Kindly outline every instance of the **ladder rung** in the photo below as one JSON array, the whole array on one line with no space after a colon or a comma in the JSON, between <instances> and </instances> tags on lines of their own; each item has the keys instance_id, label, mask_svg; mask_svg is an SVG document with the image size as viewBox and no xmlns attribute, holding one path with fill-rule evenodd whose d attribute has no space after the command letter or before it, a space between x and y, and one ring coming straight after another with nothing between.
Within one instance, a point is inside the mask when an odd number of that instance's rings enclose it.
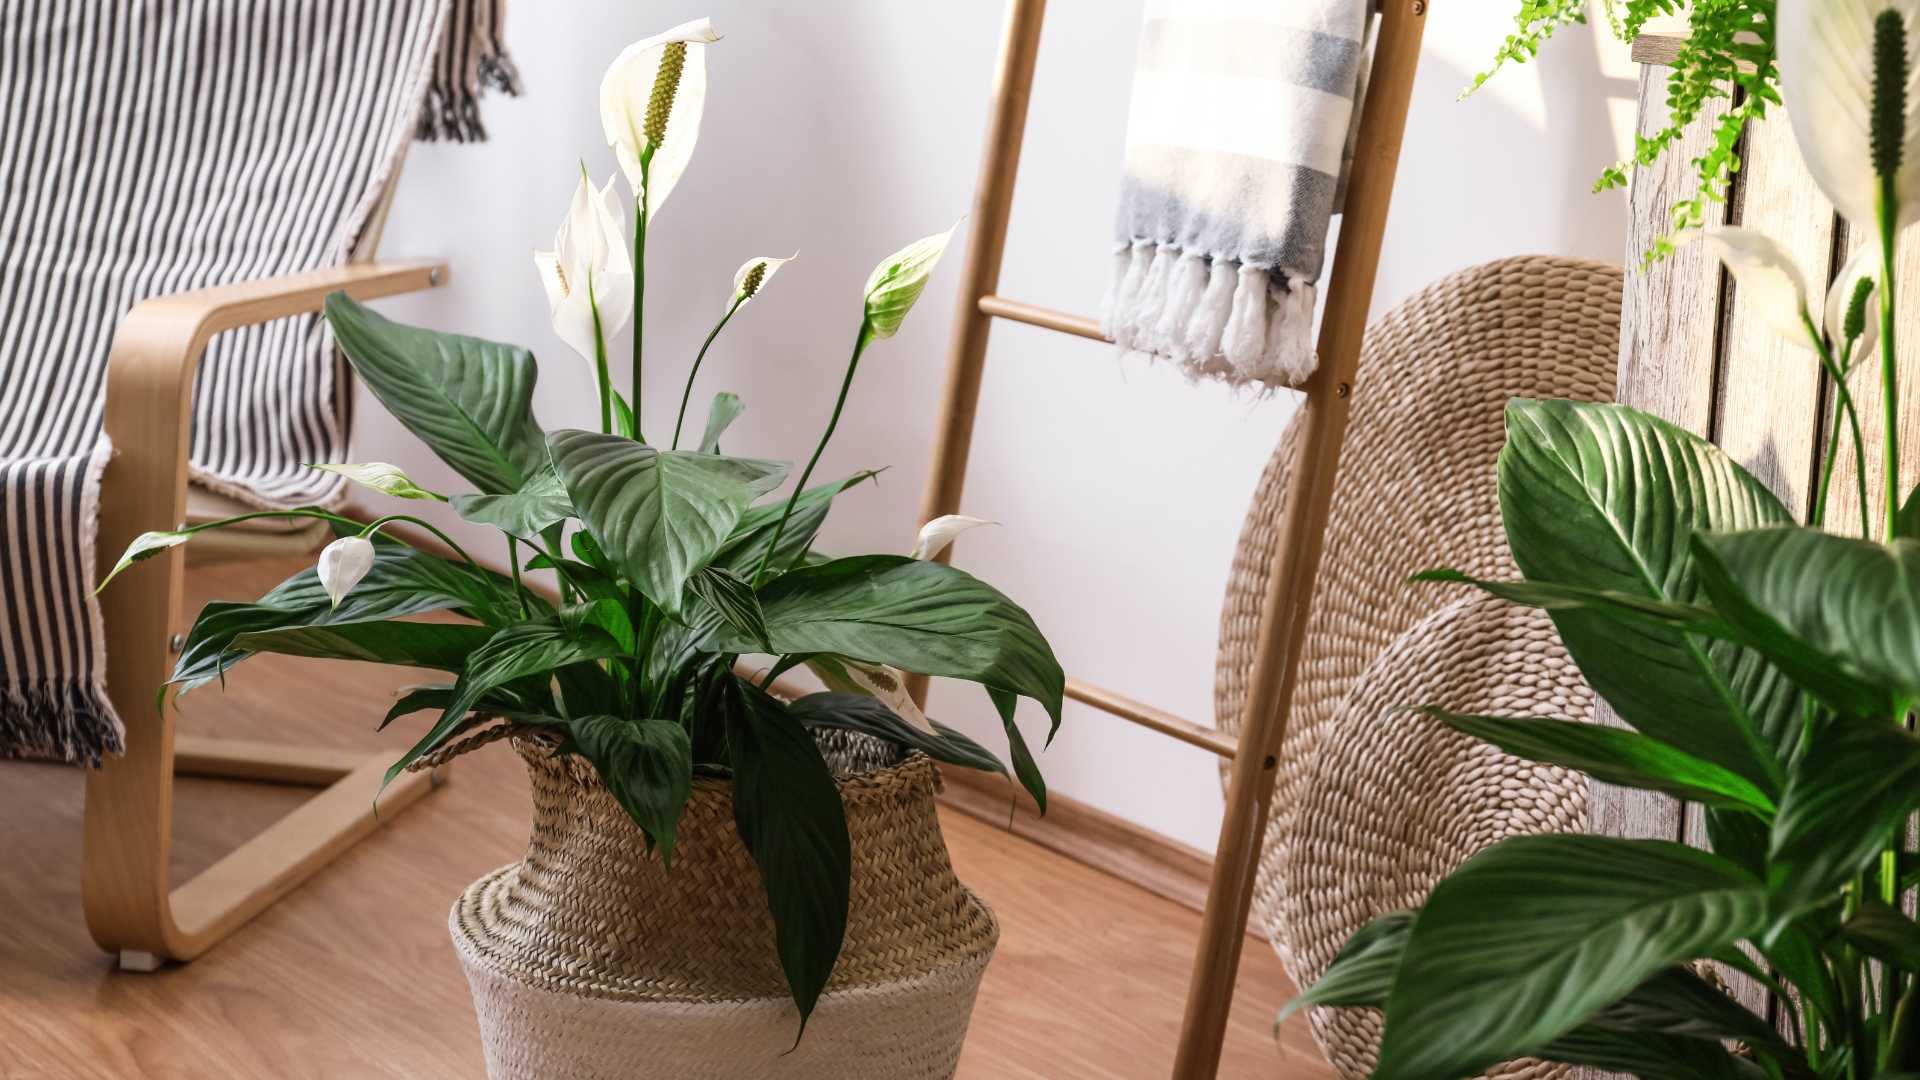
<instances>
[{"instance_id":1,"label":"ladder rung","mask_svg":"<svg viewBox=\"0 0 1920 1080\"><path fill-rule=\"evenodd\" d=\"M980 312L993 317L1007 319L1096 340L1108 341L1096 320L1006 299L998 296L983 296L977 301Z\"/></svg>"},{"instance_id":2,"label":"ladder rung","mask_svg":"<svg viewBox=\"0 0 1920 1080\"><path fill-rule=\"evenodd\" d=\"M1230 759L1237 755L1238 743L1218 730L1204 727L1150 706L1132 700L1098 686L1068 676L1065 683L1066 696L1158 732Z\"/></svg>"}]
</instances>

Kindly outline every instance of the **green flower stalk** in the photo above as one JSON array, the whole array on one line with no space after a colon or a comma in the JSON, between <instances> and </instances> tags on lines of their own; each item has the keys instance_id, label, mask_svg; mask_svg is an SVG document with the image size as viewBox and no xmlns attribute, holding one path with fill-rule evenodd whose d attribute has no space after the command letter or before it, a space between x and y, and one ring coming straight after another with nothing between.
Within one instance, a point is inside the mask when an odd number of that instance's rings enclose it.
<instances>
[{"instance_id":1,"label":"green flower stalk","mask_svg":"<svg viewBox=\"0 0 1920 1080\"><path fill-rule=\"evenodd\" d=\"M733 290L723 315L702 344L687 379L675 426L671 449L677 449L692 388L707 351L735 313L758 293L777 270L798 255L784 259L762 258L753 259L742 265L735 275Z\"/></svg>"},{"instance_id":2,"label":"green flower stalk","mask_svg":"<svg viewBox=\"0 0 1920 1080\"><path fill-rule=\"evenodd\" d=\"M1877 182L1876 211L1882 266L1894 266L1894 242L1900 226L1900 171L1906 134L1906 88L1908 69L1905 21L1897 10L1886 9L1874 20L1874 66L1871 103L1871 158ZM1898 438L1897 360L1893 274L1887 273L1880 291L1881 365L1883 391L1885 470L1883 489L1885 497L1884 540L1890 544L1895 536L1900 505L1900 456Z\"/></svg>"}]
</instances>

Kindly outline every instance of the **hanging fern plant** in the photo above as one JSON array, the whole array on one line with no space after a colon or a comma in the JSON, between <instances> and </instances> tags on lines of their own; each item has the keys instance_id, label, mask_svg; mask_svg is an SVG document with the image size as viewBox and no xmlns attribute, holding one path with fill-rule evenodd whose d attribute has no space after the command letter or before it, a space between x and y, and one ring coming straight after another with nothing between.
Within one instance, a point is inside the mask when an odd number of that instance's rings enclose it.
<instances>
[{"instance_id":1,"label":"hanging fern plant","mask_svg":"<svg viewBox=\"0 0 1920 1080\"><path fill-rule=\"evenodd\" d=\"M1595 193L1627 185L1630 167L1649 165L1677 144L1684 129L1702 115L1720 114L1713 126L1713 144L1692 162L1700 182L1696 194L1672 206L1672 230L1704 226L1709 203L1723 203L1739 165L1738 140L1748 119L1764 119L1768 105L1780 103L1775 55L1775 0L1695 0L1689 5L1673 0L1602 0L1614 34L1624 42L1635 39L1649 20L1661 16L1685 15L1690 30L1672 63L1668 86L1669 123L1650 137L1637 134L1634 156L1605 170L1593 185ZM1515 20L1518 30L1507 37L1489 70L1477 75L1462 97L1481 86L1507 62L1524 63L1536 56L1542 44L1563 26L1587 23L1587 0L1523 0ZM1671 235L1658 238L1649 258L1662 258L1673 250Z\"/></svg>"}]
</instances>

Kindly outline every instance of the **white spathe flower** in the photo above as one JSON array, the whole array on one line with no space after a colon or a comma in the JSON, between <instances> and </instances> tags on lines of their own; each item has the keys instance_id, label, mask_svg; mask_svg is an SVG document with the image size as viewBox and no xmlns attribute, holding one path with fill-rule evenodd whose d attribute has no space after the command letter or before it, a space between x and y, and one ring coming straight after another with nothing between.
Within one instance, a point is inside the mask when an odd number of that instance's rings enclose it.
<instances>
[{"instance_id":1,"label":"white spathe flower","mask_svg":"<svg viewBox=\"0 0 1920 1080\"><path fill-rule=\"evenodd\" d=\"M938 735L922 709L914 702L904 686L904 675L896 669L883 665L873 665L841 658L848 675L853 681L873 695L903 720L930 735Z\"/></svg>"},{"instance_id":2,"label":"white spathe flower","mask_svg":"<svg viewBox=\"0 0 1920 1080\"><path fill-rule=\"evenodd\" d=\"M597 308L601 341L609 341L629 322L633 306L633 274L624 235L624 217L615 198L612 178L597 194L583 175L565 219L556 234L554 252L534 251L534 260L549 299L552 323L558 336L589 362L596 362L595 313Z\"/></svg>"},{"instance_id":3,"label":"white spathe flower","mask_svg":"<svg viewBox=\"0 0 1920 1080\"><path fill-rule=\"evenodd\" d=\"M795 256L784 258L761 257L749 260L740 267L733 279L733 296L738 302L743 303L757 296L774 274L783 266L797 257L797 250Z\"/></svg>"},{"instance_id":4,"label":"white spathe flower","mask_svg":"<svg viewBox=\"0 0 1920 1080\"><path fill-rule=\"evenodd\" d=\"M1781 95L1807 168L1826 196L1849 221L1868 228L1875 223L1877 181L1871 155L1871 112L1876 17L1888 9L1898 12L1906 27L1908 68L1902 160L1896 175L1900 225L1920 219L1920 126L1915 123L1920 107L1920 41L1916 41L1915 15L1920 0L1779 0L1775 17Z\"/></svg>"},{"instance_id":5,"label":"white spathe flower","mask_svg":"<svg viewBox=\"0 0 1920 1080\"><path fill-rule=\"evenodd\" d=\"M375 560L375 546L370 540L356 535L335 540L320 553L316 574L335 607L370 572Z\"/></svg>"},{"instance_id":6,"label":"white spathe flower","mask_svg":"<svg viewBox=\"0 0 1920 1080\"><path fill-rule=\"evenodd\" d=\"M1739 289L1774 330L1798 346L1817 351L1818 346L1810 328L1805 274L1793 255L1773 239L1755 231L1735 226L1708 226L1696 232L1733 274ZM1682 242L1691 238L1689 230L1680 236Z\"/></svg>"},{"instance_id":7,"label":"white spathe flower","mask_svg":"<svg viewBox=\"0 0 1920 1080\"><path fill-rule=\"evenodd\" d=\"M1846 360L1851 364L1857 364L1871 353L1877 343L1879 332L1879 297L1878 282L1881 276L1881 250L1878 244L1870 242L1861 246L1842 268L1829 290L1824 311L1823 326L1839 361L1839 352L1846 344L1844 324L1847 311L1859 282L1864 279L1873 282L1866 297L1862 330L1853 352Z\"/></svg>"},{"instance_id":8,"label":"white spathe flower","mask_svg":"<svg viewBox=\"0 0 1920 1080\"><path fill-rule=\"evenodd\" d=\"M647 213L656 213L686 168L694 150L706 95L705 44L720 40L705 17L628 46L608 69L601 85L600 110L604 133L637 200L645 189ZM649 148L653 151L644 183L640 161Z\"/></svg>"},{"instance_id":9,"label":"white spathe flower","mask_svg":"<svg viewBox=\"0 0 1920 1080\"><path fill-rule=\"evenodd\" d=\"M864 291L867 321L872 338L889 338L896 333L908 312L920 296L959 223L945 232L919 240L891 256L878 265L868 279Z\"/></svg>"},{"instance_id":10,"label":"white spathe flower","mask_svg":"<svg viewBox=\"0 0 1920 1080\"><path fill-rule=\"evenodd\" d=\"M911 558L924 561L933 559L959 535L973 528L983 525L997 525L997 522L960 515L945 515L928 522L920 531L911 553Z\"/></svg>"}]
</instances>

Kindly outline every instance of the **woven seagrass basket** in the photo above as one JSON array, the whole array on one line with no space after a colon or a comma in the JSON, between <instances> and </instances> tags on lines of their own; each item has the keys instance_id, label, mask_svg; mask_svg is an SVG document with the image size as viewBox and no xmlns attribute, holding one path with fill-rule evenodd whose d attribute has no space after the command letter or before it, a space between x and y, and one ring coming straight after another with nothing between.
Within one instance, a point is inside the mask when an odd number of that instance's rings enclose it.
<instances>
[{"instance_id":1,"label":"woven seagrass basket","mask_svg":"<svg viewBox=\"0 0 1920 1080\"><path fill-rule=\"evenodd\" d=\"M525 860L487 875L468 888L451 911L450 931L474 992L491 1080L595 1078L913 1080L953 1076L980 980L999 935L994 914L954 876L934 808L938 774L932 760L866 737L832 731L820 738L846 807L853 857L849 921L840 958L797 1047L798 1018L776 956L774 930L755 866L735 831L728 783L697 777L676 837L672 873L645 852L643 836L579 756L551 757L539 743L514 739L531 775L535 822Z\"/></svg>"}]
</instances>

